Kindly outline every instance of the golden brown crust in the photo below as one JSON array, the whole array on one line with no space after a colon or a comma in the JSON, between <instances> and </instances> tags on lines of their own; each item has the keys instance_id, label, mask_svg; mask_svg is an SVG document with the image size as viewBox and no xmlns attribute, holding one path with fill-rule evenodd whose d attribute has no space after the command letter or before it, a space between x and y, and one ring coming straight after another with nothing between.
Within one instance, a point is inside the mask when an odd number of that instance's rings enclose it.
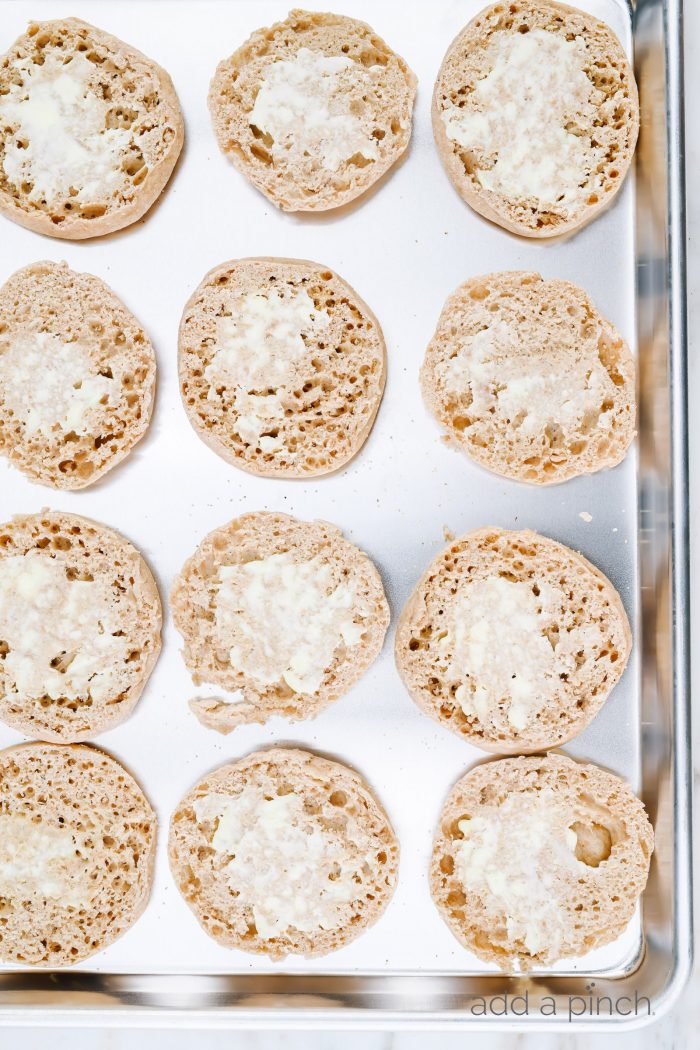
<instances>
[{"instance_id":1,"label":"golden brown crust","mask_svg":"<svg viewBox=\"0 0 700 1050\"><path fill-rule=\"evenodd\" d=\"M639 129L639 99L634 75L619 41L608 25L575 8L549 0L516 0L508 5L498 3L484 9L461 30L446 52L434 87L431 111L434 136L438 152L449 177L461 197L479 214L510 232L522 236L540 239L570 234L588 224L612 203L624 180L632 162ZM481 186L460 155L464 150L448 137L442 117L444 100L455 72L454 67L467 61L476 49L482 47L493 33L500 30L519 32L518 24L533 25L561 33L571 32L583 38L591 54L591 79L605 90L619 77L622 94L618 102L623 122L616 146L607 192L597 194L568 219L550 212L539 212L536 206L523 202L517 207L505 197ZM602 79L609 73L610 80Z\"/></svg>"},{"instance_id":2,"label":"golden brown crust","mask_svg":"<svg viewBox=\"0 0 700 1050\"><path fill-rule=\"evenodd\" d=\"M85 517L64 512L45 511L34 515L17 516L0 526L0 560L36 550L64 565L69 578L102 577L110 580L130 646L129 660L123 667L120 694L101 699L90 697L52 699L48 697L18 698L0 660L0 719L26 735L65 744L87 740L118 725L132 713L157 662L161 646L162 609L156 582L143 557L130 542L114 530Z\"/></svg>"},{"instance_id":3,"label":"golden brown crust","mask_svg":"<svg viewBox=\"0 0 700 1050\"><path fill-rule=\"evenodd\" d=\"M281 959L290 953L310 957L324 955L349 943L380 918L393 894L398 875L399 845L384 810L360 776L349 767L300 749L276 747L253 752L239 761L220 767L198 782L179 803L171 819L168 849L171 872L184 898L206 932L224 946ZM344 907L341 925L308 933L292 928L266 939L256 930L251 901L241 901L221 870L226 858L216 854L192 807L196 798L212 793L236 796L247 786L261 787L270 798L292 792L302 797L306 807L329 833L336 835L340 861L347 827L352 826L358 835L368 836L373 858L367 860L365 874L356 899Z\"/></svg>"},{"instance_id":4,"label":"golden brown crust","mask_svg":"<svg viewBox=\"0 0 700 1050\"><path fill-rule=\"evenodd\" d=\"M386 173L406 150L410 139L412 111L417 81L409 67L367 24L341 15L294 9L283 22L255 31L242 46L218 65L209 91L209 107L219 148L250 181L275 204L286 211L322 211L342 206L362 195ZM274 59L293 57L301 47L328 55L355 59L362 71L378 66L381 70L380 80L372 89L377 95L369 98L367 85L355 102L374 128L378 154L377 160L358 166L348 162L337 171L320 171L312 156L308 156L303 166L274 162L259 132L255 134L246 117L253 106L259 79Z\"/></svg>"},{"instance_id":5,"label":"golden brown crust","mask_svg":"<svg viewBox=\"0 0 700 1050\"><path fill-rule=\"evenodd\" d=\"M531 753L557 747L579 734L596 715L625 670L632 647L632 633L622 601L610 581L581 554L530 530L511 531L485 526L454 539L431 561L401 613L395 637L395 657L397 669L412 699L425 713L482 750L503 754ZM442 665L446 658L436 644L445 627L446 613L464 585L495 574L540 585L551 580L572 596L565 611L569 619L599 625L600 635L570 680L561 686L554 703L550 702L523 729L515 729L509 722L504 704L486 721L464 712L455 695L459 684Z\"/></svg>"},{"instance_id":6,"label":"golden brown crust","mask_svg":"<svg viewBox=\"0 0 700 1050\"><path fill-rule=\"evenodd\" d=\"M108 201L103 213L83 217L75 211L62 211L59 216L49 205L34 205L17 195L17 191L3 180L0 153L0 213L28 229L51 237L70 240L79 240L106 235L133 224L145 215L162 193L174 169L184 142L184 122L178 97L169 74L156 63L136 49L102 30L76 18L30 23L27 32L16 41L0 60L0 89L12 61L18 57L39 52L54 40L86 52L89 46L103 63L117 57L115 76L123 78L127 69L137 82L145 77L154 80L158 99L156 106L139 98L138 93L129 95L146 111L146 133L152 133L154 126L162 126L161 138L156 149L158 156L144 177L141 170L134 172L133 187L121 204L111 208ZM153 94L149 85L144 96ZM4 142L0 132L0 148Z\"/></svg>"},{"instance_id":7,"label":"golden brown crust","mask_svg":"<svg viewBox=\"0 0 700 1050\"><path fill-rule=\"evenodd\" d=\"M622 779L594 765L575 762L564 755L551 752L545 755L493 760L473 768L457 782L444 803L434 841L430 872L431 895L442 917L459 942L470 952L509 971L550 963L552 945L546 943L537 951L529 950L522 941L509 935L503 906L497 895L480 893L464 884L458 873L457 848L463 837L459 822L496 813L504 801L520 793L554 792L571 810L571 822L576 835L576 856L581 862L576 880L569 876L558 912L564 923L564 934L554 953L559 957L580 956L617 938L628 925L647 880L655 836L642 803ZM535 877L552 877L552 871L536 871ZM540 931L547 943L549 930Z\"/></svg>"},{"instance_id":8,"label":"golden brown crust","mask_svg":"<svg viewBox=\"0 0 700 1050\"><path fill-rule=\"evenodd\" d=\"M0 811L4 817L27 817L41 824L42 829L70 831L91 883L91 900L78 908L61 900L5 897L0 922L0 957L1 961L49 968L73 965L106 948L129 929L145 910L151 889L155 858L157 818L142 790L126 769L109 755L92 746L29 743L0 751Z\"/></svg>"},{"instance_id":9,"label":"golden brown crust","mask_svg":"<svg viewBox=\"0 0 700 1050\"><path fill-rule=\"evenodd\" d=\"M382 329L373 311L349 284L325 265L307 260L278 257L251 257L224 262L210 270L187 302L179 327L178 354L181 396L190 423L203 442L227 462L254 475L281 478L297 478L327 475L345 467L363 446L372 429L383 395L386 380L387 354ZM310 359L297 377L300 388L310 384L310 390L295 390L294 408L284 425L284 433L294 440L294 452L288 441L273 455L247 443L231 429L237 420L230 405L208 401L203 369L210 359L216 320L222 309L235 310L235 292L289 284L308 291L319 307L331 299L332 336L322 345L310 341L314 359L321 359L320 372ZM323 390L322 379L331 380L336 378L330 391ZM355 373L363 369L359 384ZM336 348L343 346L343 354L336 354Z\"/></svg>"}]
</instances>

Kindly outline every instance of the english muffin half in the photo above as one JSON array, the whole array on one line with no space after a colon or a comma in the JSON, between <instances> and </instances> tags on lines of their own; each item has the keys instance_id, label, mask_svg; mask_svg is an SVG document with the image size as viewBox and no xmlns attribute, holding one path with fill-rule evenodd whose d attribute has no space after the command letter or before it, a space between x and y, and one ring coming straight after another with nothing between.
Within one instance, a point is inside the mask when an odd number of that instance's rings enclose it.
<instances>
[{"instance_id":1,"label":"english muffin half","mask_svg":"<svg viewBox=\"0 0 700 1050\"><path fill-rule=\"evenodd\" d=\"M622 779L592 764L584 765L557 753L492 761L474 768L455 785L444 804L434 842L430 878L432 896L444 920L459 942L473 954L506 970L528 970L535 966L551 966L562 958L581 956L618 938L628 926L647 881L654 844L653 832L643 805Z\"/></svg>"},{"instance_id":2,"label":"english muffin half","mask_svg":"<svg viewBox=\"0 0 700 1050\"><path fill-rule=\"evenodd\" d=\"M572 232L594 219L616 196L631 164L639 130L639 103L633 72L619 41L608 25L577 9L547 0L516 0L487 7L463 29L447 51L435 83L432 112L435 141L449 177L464 200L481 215L520 236L544 238Z\"/></svg>"},{"instance_id":3,"label":"english muffin half","mask_svg":"<svg viewBox=\"0 0 700 1050\"><path fill-rule=\"evenodd\" d=\"M0 212L21 225L48 236L66 239L82 239L99 236L124 228L141 218L160 195L174 168L184 140L184 125L178 99L169 76L160 66L124 42L78 19L71 18L33 23L0 59Z\"/></svg>"},{"instance_id":4,"label":"english muffin half","mask_svg":"<svg viewBox=\"0 0 700 1050\"><path fill-rule=\"evenodd\" d=\"M187 303L181 321L179 339L180 386L184 406L192 426L204 442L227 461L249 472L270 477L301 478L326 474L343 466L360 450L370 432L383 395L386 371L386 350L381 329L375 315L347 283L323 265L302 260L251 258L227 262L210 271Z\"/></svg>"},{"instance_id":5,"label":"english muffin half","mask_svg":"<svg viewBox=\"0 0 700 1050\"><path fill-rule=\"evenodd\" d=\"M505 753L533 752L557 746L581 732L597 714L624 671L633 644L629 624L621 599L608 579L577 552L534 532L481 528L452 541L435 558L418 583L401 616L394 645L397 668L413 700L427 714L483 750Z\"/></svg>"},{"instance_id":6,"label":"english muffin half","mask_svg":"<svg viewBox=\"0 0 700 1050\"><path fill-rule=\"evenodd\" d=\"M366 191L396 162L408 147L417 79L402 59L365 23L340 15L294 9L285 20L258 31L218 66L209 91L209 106L219 148L244 175L275 204L286 211L321 211L344 205Z\"/></svg>"},{"instance_id":7,"label":"english muffin half","mask_svg":"<svg viewBox=\"0 0 700 1050\"><path fill-rule=\"evenodd\" d=\"M446 443L465 452L480 465L505 477L540 485L557 483L617 465L625 456L635 436L636 406L634 358L620 333L598 311L582 288L564 280L545 280L537 273L517 271L476 276L458 287L445 303L421 368L421 384L426 406L445 430Z\"/></svg>"},{"instance_id":8,"label":"english muffin half","mask_svg":"<svg viewBox=\"0 0 700 1050\"><path fill-rule=\"evenodd\" d=\"M157 825L156 816L138 784L117 760L95 748L32 743L0 751L0 962L53 968L73 965L106 948L133 925L146 907L152 884Z\"/></svg>"},{"instance_id":9,"label":"english muffin half","mask_svg":"<svg viewBox=\"0 0 700 1050\"><path fill-rule=\"evenodd\" d=\"M26 735L61 742L82 741L118 725L132 712L156 663L160 648L161 606L155 580L140 554L126 539L105 526L71 513L44 511L36 515L18 516L0 526L0 719Z\"/></svg>"},{"instance_id":10,"label":"english muffin half","mask_svg":"<svg viewBox=\"0 0 700 1050\"><path fill-rule=\"evenodd\" d=\"M299 749L275 748L257 752L206 775L181 801L171 819L169 843L170 867L180 892L207 934L224 946L281 959L288 954L320 956L343 947L377 921L392 898L397 878L399 847L386 814L360 777L349 768Z\"/></svg>"},{"instance_id":11,"label":"english muffin half","mask_svg":"<svg viewBox=\"0 0 700 1050\"><path fill-rule=\"evenodd\" d=\"M263 723L276 714L294 721L312 717L349 690L379 655L389 621L389 611L379 574L367 555L343 537L338 527L322 521L303 522L281 513L260 512L243 515L208 535L174 581L171 598L174 621L184 640L183 656L196 686L206 682L233 694L223 699L196 698L189 705L202 723L225 734L243 723Z\"/></svg>"},{"instance_id":12,"label":"english muffin half","mask_svg":"<svg viewBox=\"0 0 700 1050\"><path fill-rule=\"evenodd\" d=\"M91 274L74 273L65 263L37 262L18 271L0 288L0 453L33 480L58 489L78 489L91 485L124 459L145 434L150 421L155 392L156 362L153 347L140 323L106 284Z\"/></svg>"}]
</instances>

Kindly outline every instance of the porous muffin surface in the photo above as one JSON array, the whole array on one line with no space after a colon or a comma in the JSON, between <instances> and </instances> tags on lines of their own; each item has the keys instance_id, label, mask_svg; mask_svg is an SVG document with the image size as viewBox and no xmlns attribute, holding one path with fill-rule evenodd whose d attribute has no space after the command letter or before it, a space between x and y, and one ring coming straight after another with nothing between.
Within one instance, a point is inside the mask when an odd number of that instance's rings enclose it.
<instances>
[{"instance_id":1,"label":"porous muffin surface","mask_svg":"<svg viewBox=\"0 0 700 1050\"><path fill-rule=\"evenodd\" d=\"M135 780L117 761L94 747L29 744L0 751L0 960L22 966L61 967L73 965L106 948L133 925L146 906L152 880L157 824L154 812Z\"/></svg>"},{"instance_id":2,"label":"porous muffin surface","mask_svg":"<svg viewBox=\"0 0 700 1050\"><path fill-rule=\"evenodd\" d=\"M569 232L587 223L609 204L619 190L632 161L639 128L639 106L634 76L621 44L609 26L580 10L547 0L518 0L509 4L498 3L484 9L458 35L445 56L435 84L433 100L433 128L438 149L452 181L465 200L481 214L513 232L530 237L549 237Z\"/></svg>"},{"instance_id":3,"label":"porous muffin surface","mask_svg":"<svg viewBox=\"0 0 700 1050\"><path fill-rule=\"evenodd\" d=\"M342 765L300 750L273 747L216 770L197 784L178 806L171 821L169 848L171 868L181 892L206 932L223 945L282 959L287 954L322 955L346 945L380 917L394 892L398 862L398 845L383 809L357 774Z\"/></svg>"},{"instance_id":4,"label":"porous muffin surface","mask_svg":"<svg viewBox=\"0 0 700 1050\"><path fill-rule=\"evenodd\" d=\"M154 579L139 552L124 538L105 526L76 515L46 511L36 515L16 517L0 526L0 719L26 735L59 742L83 741L120 723L132 712L154 667L160 650L161 605Z\"/></svg>"},{"instance_id":5,"label":"porous muffin surface","mask_svg":"<svg viewBox=\"0 0 700 1050\"><path fill-rule=\"evenodd\" d=\"M256 32L228 58L219 63L210 88L209 104L217 140L222 151L275 204L287 211L315 211L338 207L358 197L380 178L406 150L410 137L416 79L406 64L367 24L341 15L293 10L285 20Z\"/></svg>"},{"instance_id":6,"label":"porous muffin surface","mask_svg":"<svg viewBox=\"0 0 700 1050\"><path fill-rule=\"evenodd\" d=\"M421 386L427 407L444 429L446 443L465 452L480 465L503 476L534 484L553 484L617 465L625 456L635 436L636 404L634 359L622 335L597 309L583 289L564 280L545 280L537 273L516 270L474 277L458 287L445 303L421 368Z\"/></svg>"},{"instance_id":7,"label":"porous muffin surface","mask_svg":"<svg viewBox=\"0 0 700 1050\"><path fill-rule=\"evenodd\" d=\"M581 732L596 715L622 675L632 647L631 631L622 602L610 581L580 555L561 544L533 532L483 528L452 540L427 568L402 613L395 640L396 665L412 698L425 712L469 742L492 752L519 753L555 747Z\"/></svg>"},{"instance_id":8,"label":"porous muffin surface","mask_svg":"<svg viewBox=\"0 0 700 1050\"><path fill-rule=\"evenodd\" d=\"M50 236L77 240L109 233L135 221L149 209L170 177L184 140L184 125L177 96L167 72L126 43L78 19L31 22L28 29L0 59L0 211L22 225Z\"/></svg>"},{"instance_id":9,"label":"porous muffin surface","mask_svg":"<svg viewBox=\"0 0 700 1050\"><path fill-rule=\"evenodd\" d=\"M340 468L358 452L369 434L383 394L385 378L385 346L379 323L364 302L342 279L322 265L302 260L252 258L226 262L209 273L190 299L182 316L179 341L180 383L185 410L198 435L224 459L250 472L273 477L307 477L325 474Z\"/></svg>"},{"instance_id":10,"label":"porous muffin surface","mask_svg":"<svg viewBox=\"0 0 700 1050\"><path fill-rule=\"evenodd\" d=\"M324 521L304 522L280 513L258 512L239 517L208 535L174 581L171 598L175 623L184 640L183 657L195 683L217 686L229 694L220 698L194 698L189 706L204 724L225 734L244 722L264 722L275 714L295 721L311 717L344 694L370 666L381 649L390 616L379 573L367 556L343 537L338 528Z\"/></svg>"},{"instance_id":11,"label":"porous muffin surface","mask_svg":"<svg viewBox=\"0 0 700 1050\"><path fill-rule=\"evenodd\" d=\"M530 970L533 966L550 965L565 957L581 956L616 939L630 923L647 878L655 839L643 805L624 781L599 767L577 763L562 755L551 754L493 761L471 770L456 784L445 802L435 837L430 878L433 898L444 920L463 946L480 958L510 970Z\"/></svg>"},{"instance_id":12,"label":"porous muffin surface","mask_svg":"<svg viewBox=\"0 0 700 1050\"><path fill-rule=\"evenodd\" d=\"M30 478L50 487L61 489L79 489L91 485L120 463L143 437L149 425L155 393L156 363L153 347L142 326L109 287L96 276L72 271L65 263L43 262L31 264L12 275L0 290L0 453Z\"/></svg>"}]
</instances>

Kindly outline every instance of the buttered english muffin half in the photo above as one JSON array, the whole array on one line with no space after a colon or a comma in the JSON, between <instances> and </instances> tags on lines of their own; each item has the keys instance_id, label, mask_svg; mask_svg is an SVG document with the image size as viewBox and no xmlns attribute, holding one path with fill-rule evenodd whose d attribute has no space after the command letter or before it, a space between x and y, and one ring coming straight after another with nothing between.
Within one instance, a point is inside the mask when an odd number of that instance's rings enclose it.
<instances>
[{"instance_id":1,"label":"buttered english muffin half","mask_svg":"<svg viewBox=\"0 0 700 1050\"><path fill-rule=\"evenodd\" d=\"M367 24L341 15L294 9L283 22L259 30L218 66L210 87L209 106L220 150L275 204L286 211L322 211L348 203L370 188L404 154L410 139L416 78L406 64Z\"/></svg>"},{"instance_id":2,"label":"buttered english muffin half","mask_svg":"<svg viewBox=\"0 0 700 1050\"><path fill-rule=\"evenodd\" d=\"M184 125L179 102L169 75L157 64L126 43L76 18L31 22L27 30L0 59L0 213L31 230L52 237L75 240L100 236L127 227L142 217L161 194L172 173L184 142Z\"/></svg>"},{"instance_id":3,"label":"buttered english muffin half","mask_svg":"<svg viewBox=\"0 0 700 1050\"><path fill-rule=\"evenodd\" d=\"M383 395L386 371L386 350L381 328L372 311L344 280L320 263L277 258L250 258L227 262L210 271L187 303L180 323L179 358L181 397L190 422L203 441L228 462L254 474L271 477L304 478L330 473L345 465L360 450L369 435Z\"/></svg>"},{"instance_id":4,"label":"buttered english muffin half","mask_svg":"<svg viewBox=\"0 0 700 1050\"><path fill-rule=\"evenodd\" d=\"M171 598L174 621L184 640L183 656L195 684L218 686L229 695L217 699L193 698L190 707L202 723L225 734L243 723L263 723L275 714L294 721L312 717L348 691L377 658L389 623L389 610L379 574L367 555L343 537L338 527L322 521L305 522L280 513L260 512L243 515L206 536L173 583Z\"/></svg>"},{"instance_id":5,"label":"buttered english muffin half","mask_svg":"<svg viewBox=\"0 0 700 1050\"><path fill-rule=\"evenodd\" d=\"M484 217L521 236L543 238L571 232L591 221L615 198L631 165L639 129L639 102L633 71L621 45L609 26L580 10L549 0L515 0L486 7L462 30L447 51L435 83L432 112L435 141L449 177L464 200Z\"/></svg>"},{"instance_id":6,"label":"buttered english muffin half","mask_svg":"<svg viewBox=\"0 0 700 1050\"><path fill-rule=\"evenodd\" d=\"M581 732L597 714L624 671L633 644L630 627L621 599L610 581L581 555L557 542L534 532L481 528L451 541L434 559L418 583L401 616L395 638L395 663L411 696L422 710L469 742L489 751L505 753L532 752L558 746Z\"/></svg>"},{"instance_id":7,"label":"buttered english muffin half","mask_svg":"<svg viewBox=\"0 0 700 1050\"><path fill-rule=\"evenodd\" d=\"M101 524L73 514L45 511L38 514L16 517L0 526L0 719L28 736L59 742L83 741L118 725L131 714L156 663L160 651L161 605L155 581L140 553L121 535Z\"/></svg>"},{"instance_id":8,"label":"buttered english muffin half","mask_svg":"<svg viewBox=\"0 0 700 1050\"><path fill-rule=\"evenodd\" d=\"M597 310L584 289L563 280L545 280L537 273L517 271L475 276L457 288L445 303L421 370L421 383L426 406L445 430L445 441L489 470L509 478L538 485L553 484L615 466L623 460L636 434L635 361L622 335Z\"/></svg>"},{"instance_id":9,"label":"buttered english muffin half","mask_svg":"<svg viewBox=\"0 0 700 1050\"><path fill-rule=\"evenodd\" d=\"M360 777L346 766L298 749L275 748L254 753L207 775L181 800L170 822L169 860L177 886L206 933L225 946L280 959L289 954L318 957L345 946L378 920L392 898L397 878L399 847L384 810Z\"/></svg>"},{"instance_id":10,"label":"buttered english muffin half","mask_svg":"<svg viewBox=\"0 0 700 1050\"><path fill-rule=\"evenodd\" d=\"M78 745L64 746L35 742L0 751L0 963L55 968L76 964L104 949L131 928L146 907L152 884L157 828L156 815L134 778L118 761L96 748Z\"/></svg>"},{"instance_id":11,"label":"buttered english muffin half","mask_svg":"<svg viewBox=\"0 0 700 1050\"><path fill-rule=\"evenodd\" d=\"M628 926L647 881L654 844L653 831L642 803L622 779L594 765L575 762L561 754L551 754L490 761L471 770L455 785L444 804L434 842L430 879L432 896L440 914L459 942L476 957L510 971L527 971L536 966L551 966L560 959L581 956L618 938Z\"/></svg>"},{"instance_id":12,"label":"buttered english muffin half","mask_svg":"<svg viewBox=\"0 0 700 1050\"><path fill-rule=\"evenodd\" d=\"M147 431L155 395L156 361L153 347L141 324L107 285L94 275L74 272L66 264L45 261L29 265L13 274L0 290L0 453L31 479L57 489L81 489L93 484L128 456Z\"/></svg>"}]
</instances>

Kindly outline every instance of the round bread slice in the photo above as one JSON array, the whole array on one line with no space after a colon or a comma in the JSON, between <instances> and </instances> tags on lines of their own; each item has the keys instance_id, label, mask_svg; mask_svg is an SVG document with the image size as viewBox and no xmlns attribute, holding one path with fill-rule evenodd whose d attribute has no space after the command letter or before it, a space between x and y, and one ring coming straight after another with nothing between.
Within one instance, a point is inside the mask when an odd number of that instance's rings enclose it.
<instances>
[{"instance_id":1,"label":"round bread slice","mask_svg":"<svg viewBox=\"0 0 700 1050\"><path fill-rule=\"evenodd\" d=\"M76 18L30 23L27 30L0 59L0 212L24 227L51 237L75 240L100 236L126 227L141 218L160 195L172 173L184 140L184 125L178 99L169 75L151 60L122 41Z\"/></svg>"},{"instance_id":2,"label":"round bread slice","mask_svg":"<svg viewBox=\"0 0 700 1050\"><path fill-rule=\"evenodd\" d=\"M639 103L633 72L617 37L606 24L577 9L547 0L515 0L487 7L464 28L447 51L434 87L432 116L436 144L448 174L459 194L475 211L509 231L528 237L550 237L572 232L597 216L616 196L631 164L639 130Z\"/></svg>"},{"instance_id":3,"label":"round bread slice","mask_svg":"<svg viewBox=\"0 0 700 1050\"><path fill-rule=\"evenodd\" d=\"M528 970L537 965L548 966L565 957L581 956L616 939L627 928L647 881L654 844L653 832L643 805L624 781L597 766L580 764L562 755L551 754L492 761L474 768L457 783L445 801L434 843L430 877L432 897L441 915L459 942L473 954L506 970Z\"/></svg>"},{"instance_id":4,"label":"round bread slice","mask_svg":"<svg viewBox=\"0 0 700 1050\"><path fill-rule=\"evenodd\" d=\"M249 180L277 206L287 211L323 211L345 204L367 191L398 159L408 147L417 79L403 60L365 23L337 14L292 10L286 20L256 31L241 47L218 65L209 91L209 107L219 148Z\"/></svg>"},{"instance_id":5,"label":"round bread slice","mask_svg":"<svg viewBox=\"0 0 700 1050\"><path fill-rule=\"evenodd\" d=\"M445 429L447 444L462 450L483 467L508 478L540 485L558 483L619 464L636 435L635 362L621 334L598 312L582 288L562 280L545 280L538 274L518 270L475 277L458 287L446 302L422 366L421 383L426 406Z\"/></svg>"},{"instance_id":6,"label":"round bread slice","mask_svg":"<svg viewBox=\"0 0 700 1050\"><path fill-rule=\"evenodd\" d=\"M63 512L44 511L38 515L18 516L0 526L0 719L26 735L63 743L88 739L119 724L132 712L154 667L160 650L161 606L155 580L139 552L115 531L88 519Z\"/></svg>"},{"instance_id":7,"label":"round bread slice","mask_svg":"<svg viewBox=\"0 0 700 1050\"><path fill-rule=\"evenodd\" d=\"M376 659L381 649L389 621L389 610L379 574L367 555L344 538L338 527L323 521L303 522L282 513L259 512L244 515L207 535L174 582L171 595L173 619L184 640L183 657L195 684L209 683L235 695L224 699L196 698L189 706L203 724L225 734L243 723L263 723L275 714L296 721L312 717L348 691Z\"/></svg>"},{"instance_id":8,"label":"round bread slice","mask_svg":"<svg viewBox=\"0 0 700 1050\"><path fill-rule=\"evenodd\" d=\"M557 746L579 734L597 714L624 671L632 646L632 635L623 605L612 583L580 554L535 532L482 528L455 539L434 559L418 583L401 616L394 644L397 668L413 700L426 713L481 749L502 753L534 752Z\"/></svg>"},{"instance_id":9,"label":"round bread slice","mask_svg":"<svg viewBox=\"0 0 700 1050\"><path fill-rule=\"evenodd\" d=\"M298 749L274 748L255 752L240 761L221 767L201 780L179 804L171 820L169 842L170 866L179 890L206 933L222 945L279 959L289 954L320 956L343 947L378 920L392 897L397 879L399 846L385 812L361 778L348 767Z\"/></svg>"},{"instance_id":10,"label":"round bread slice","mask_svg":"<svg viewBox=\"0 0 700 1050\"><path fill-rule=\"evenodd\" d=\"M374 314L347 283L323 265L308 261L276 258L250 258L226 262L209 272L186 305L180 325L179 360L181 394L190 423L204 442L227 461L253 474L275 477L300 478L327 474L343 466L360 450L370 432L383 395L386 371L386 351L382 331Z\"/></svg>"},{"instance_id":11,"label":"round bread slice","mask_svg":"<svg viewBox=\"0 0 700 1050\"><path fill-rule=\"evenodd\" d=\"M157 825L156 815L137 783L118 761L94 747L32 743L0 751L0 962L56 968L73 965L108 947L134 924L146 907L152 884Z\"/></svg>"},{"instance_id":12,"label":"round bread slice","mask_svg":"<svg viewBox=\"0 0 700 1050\"><path fill-rule=\"evenodd\" d=\"M38 262L17 271L0 289L0 453L33 480L58 489L80 489L94 483L127 456L149 427L155 391L156 362L153 348L141 325L108 286L92 275L76 273L64 263Z\"/></svg>"}]
</instances>

